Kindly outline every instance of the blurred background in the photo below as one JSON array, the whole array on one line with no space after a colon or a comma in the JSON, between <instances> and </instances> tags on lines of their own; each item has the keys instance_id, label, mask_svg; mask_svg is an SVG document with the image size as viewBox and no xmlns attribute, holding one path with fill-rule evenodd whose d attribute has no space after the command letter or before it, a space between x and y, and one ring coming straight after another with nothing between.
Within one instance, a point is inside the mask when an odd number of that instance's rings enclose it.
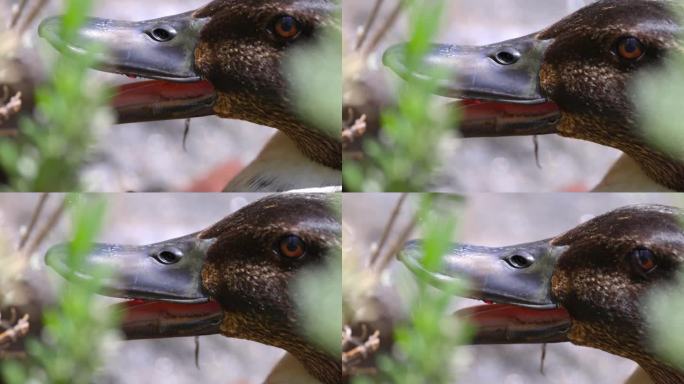
<instances>
[{"instance_id":1,"label":"blurred background","mask_svg":"<svg viewBox=\"0 0 684 384\"><path fill-rule=\"evenodd\" d=\"M101 383L224 383L237 384L260 383L283 354L281 350L261 344L214 335L199 338L199 367L195 366L195 338L136 341L118 341L109 346L105 366L99 373L96 382ZM213 224L232 212L264 196L259 194L118 194L106 196L106 211L103 228L97 241L140 245L158 242L199 231ZM31 256L25 281L35 290L36 298L29 299L46 303L54 302L54 285L63 278L45 267L43 256L49 246L69 240L70 228L68 217L63 217ZM0 244L15 246L23 234L40 199L39 194L0 194ZM45 212L51 212L56 209L64 195L51 195L45 206ZM103 302L113 303L117 300L102 297ZM43 225L47 219L45 215L39 222Z\"/></svg>"},{"instance_id":2,"label":"blurred background","mask_svg":"<svg viewBox=\"0 0 684 384\"><path fill-rule=\"evenodd\" d=\"M456 212L459 230L454 235L454 240L485 246L500 246L524 243L554 237L596 216L626 205L647 203L684 207L684 199L681 195L669 194L514 194L507 195L479 194L465 196L462 210ZM542 345L480 346L461 347L454 353L453 360L461 369L456 382L474 384L494 383L511 384L587 384L624 382L636 368L636 363L598 350L563 343L548 345L544 366L544 374L540 372ZM396 194L343 194L344 256L355 255L363 269L380 238L400 195ZM376 295L398 318L406 313L400 290L409 288L397 287L398 282L405 283L407 270L400 262L394 261L381 278ZM415 212L417 199L412 195L399 216L396 228L404 228ZM454 298L453 310L482 303L477 301Z\"/></svg>"},{"instance_id":3,"label":"blurred background","mask_svg":"<svg viewBox=\"0 0 684 384\"><path fill-rule=\"evenodd\" d=\"M240 121L220 119L216 117L192 119L185 150L183 146L184 120L110 126L98 132L90 161L82 172L81 179L85 190L110 192L129 191L220 191L233 176L256 156L261 148L274 133L273 129ZM153 3L130 0L95 0L93 16L135 21L167 16L192 10L208 3L208 0L170 0ZM58 53L37 36L37 25L44 18L62 13L63 1L48 0L22 36L19 58L28 68L33 81L40 81L46 76L45 72ZM122 76L92 71L98 82L113 85L130 81ZM9 15L11 9L20 2L13 0L0 0L0 14Z\"/></svg>"},{"instance_id":4,"label":"blurred background","mask_svg":"<svg viewBox=\"0 0 684 384\"><path fill-rule=\"evenodd\" d=\"M459 140L451 136L435 148L441 165L430 187L432 191L485 192L519 192L586 191L596 186L619 155L619 151L592 143L553 136L539 136L539 167L535 158L533 138L490 138ZM447 13L443 18L443 29L434 43L481 45L492 43L529 34L541 30L592 1L588 0L562 0L556 1L534 0L447 0ZM407 16L403 14L363 63L345 62L345 70L353 72L355 80L363 83L379 95L379 99L391 100L401 79L381 64L382 54L391 45L407 41ZM352 48L376 1L344 0L343 5L343 35L345 42L345 59ZM375 29L387 21L398 0L388 0L383 3Z\"/></svg>"}]
</instances>

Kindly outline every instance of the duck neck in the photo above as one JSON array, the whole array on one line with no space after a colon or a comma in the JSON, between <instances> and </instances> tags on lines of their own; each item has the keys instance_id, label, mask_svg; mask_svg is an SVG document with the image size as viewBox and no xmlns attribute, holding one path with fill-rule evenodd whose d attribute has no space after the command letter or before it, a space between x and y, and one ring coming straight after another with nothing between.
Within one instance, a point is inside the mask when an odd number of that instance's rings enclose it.
<instances>
[{"instance_id":1,"label":"duck neck","mask_svg":"<svg viewBox=\"0 0 684 384\"><path fill-rule=\"evenodd\" d=\"M684 372L667 365L651 361L649 361L640 363L640 365L647 373L653 382L655 384L679 384L684 383Z\"/></svg>"},{"instance_id":2,"label":"duck neck","mask_svg":"<svg viewBox=\"0 0 684 384\"><path fill-rule=\"evenodd\" d=\"M642 147L632 146L624 150L626 154L634 159L640 166L644 173L655 181L664 186L675 191L684 191L684 161L676 159L663 153L649 148L645 143Z\"/></svg>"},{"instance_id":3,"label":"duck neck","mask_svg":"<svg viewBox=\"0 0 684 384\"><path fill-rule=\"evenodd\" d=\"M318 380L326 384L340 384L342 379L342 371L340 359L335 359L330 355L318 349L307 344L308 345L301 345L290 348L286 346L281 347L290 353L302 363L307 371Z\"/></svg>"},{"instance_id":4,"label":"duck neck","mask_svg":"<svg viewBox=\"0 0 684 384\"><path fill-rule=\"evenodd\" d=\"M292 330L299 329L301 323L292 318L288 314L272 317L253 311L226 311L221 326L221 333L225 336L250 340L280 348L290 353L302 364L309 374L324 384L342 384L342 371L341 358L333 356L312 343L303 336Z\"/></svg>"},{"instance_id":5,"label":"duck neck","mask_svg":"<svg viewBox=\"0 0 684 384\"><path fill-rule=\"evenodd\" d=\"M324 384L340 384L342 381L342 368L340 358L335 358L318 347L311 344L308 340L304 340L300 335L291 335L287 337L269 338L266 343L282 349L293 355L304 367L308 373Z\"/></svg>"},{"instance_id":6,"label":"duck neck","mask_svg":"<svg viewBox=\"0 0 684 384\"><path fill-rule=\"evenodd\" d=\"M623 118L618 120L575 112L576 113L563 113L558 129L560 135L589 141L619 149L639 164L639 166L647 176L659 184L675 191L684 191L684 159L667 154L654 148L649 141L640 137L634 133L637 129L632 119Z\"/></svg>"},{"instance_id":7,"label":"duck neck","mask_svg":"<svg viewBox=\"0 0 684 384\"><path fill-rule=\"evenodd\" d=\"M336 138L329 135L322 129L303 122L291 113L291 107L286 107L270 100L265 100L261 97L245 92L236 91L229 93L220 93L214 107L215 112L222 117L243 120L275 128L287 135L290 139L296 143L298 149L311 160L315 162L340 171L342 167L342 151L341 138ZM255 106L259 106L259 110L255 110Z\"/></svg>"}]
</instances>

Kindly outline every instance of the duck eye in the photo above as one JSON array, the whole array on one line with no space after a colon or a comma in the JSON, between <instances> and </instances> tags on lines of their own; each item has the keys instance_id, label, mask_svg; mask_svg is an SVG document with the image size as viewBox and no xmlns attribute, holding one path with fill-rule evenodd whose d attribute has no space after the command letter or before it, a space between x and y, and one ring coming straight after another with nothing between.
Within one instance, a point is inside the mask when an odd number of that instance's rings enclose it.
<instances>
[{"instance_id":1,"label":"duck eye","mask_svg":"<svg viewBox=\"0 0 684 384\"><path fill-rule=\"evenodd\" d=\"M623 59L631 61L637 60L643 56L645 52L645 47L638 38L632 37L624 37L619 40L617 46L617 52L619 56Z\"/></svg>"},{"instance_id":2,"label":"duck eye","mask_svg":"<svg viewBox=\"0 0 684 384\"><path fill-rule=\"evenodd\" d=\"M630 255L632 262L637 269L638 272L645 274L649 273L656 269L657 265L656 261L655 256L651 250L643 248L639 248L632 251Z\"/></svg>"},{"instance_id":3,"label":"duck eye","mask_svg":"<svg viewBox=\"0 0 684 384\"><path fill-rule=\"evenodd\" d=\"M533 258L529 256L517 255L513 255L506 259L507 263L514 268L518 269L522 269L530 267L534 262Z\"/></svg>"},{"instance_id":4,"label":"duck eye","mask_svg":"<svg viewBox=\"0 0 684 384\"><path fill-rule=\"evenodd\" d=\"M295 18L291 16L285 15L286 16L281 16L276 19L273 25L272 30L276 35L278 37L285 40L292 40L299 36L301 29L301 24Z\"/></svg>"},{"instance_id":5,"label":"duck eye","mask_svg":"<svg viewBox=\"0 0 684 384\"><path fill-rule=\"evenodd\" d=\"M167 42L171 40L176 36L176 32L173 28L167 27L158 27L148 32L149 36L156 41L161 42Z\"/></svg>"},{"instance_id":6,"label":"duck eye","mask_svg":"<svg viewBox=\"0 0 684 384\"><path fill-rule=\"evenodd\" d=\"M171 248L173 249L166 249L161 251L154 256L155 259L162 264L169 265L177 263L183 258L183 254L180 250Z\"/></svg>"},{"instance_id":7,"label":"duck eye","mask_svg":"<svg viewBox=\"0 0 684 384\"><path fill-rule=\"evenodd\" d=\"M284 257L290 259L297 259L302 257L305 253L306 248L304 241L300 237L293 235L289 235L284 237L279 241L277 249L279 254Z\"/></svg>"}]
</instances>

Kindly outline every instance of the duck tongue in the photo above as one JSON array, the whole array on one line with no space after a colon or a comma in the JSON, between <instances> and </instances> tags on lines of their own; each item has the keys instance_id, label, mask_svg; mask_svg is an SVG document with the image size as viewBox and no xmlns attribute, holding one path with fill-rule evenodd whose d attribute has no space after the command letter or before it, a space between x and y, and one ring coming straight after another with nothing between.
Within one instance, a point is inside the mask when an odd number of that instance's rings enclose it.
<instances>
[{"instance_id":1,"label":"duck tongue","mask_svg":"<svg viewBox=\"0 0 684 384\"><path fill-rule=\"evenodd\" d=\"M570 318L568 313L564 308L542 310L504 304L488 304L463 309L454 313L457 317L468 321L476 327L476 332L470 344L527 344L567 342L567 332L570 326Z\"/></svg>"},{"instance_id":2,"label":"duck tongue","mask_svg":"<svg viewBox=\"0 0 684 384\"><path fill-rule=\"evenodd\" d=\"M116 110L118 117L118 123L122 124L136 122L155 121L208 116L214 114L213 107L216 97L215 90L211 83L205 81L186 83L157 80L149 80L149 81L130 83L122 85L117 88L115 97L112 101L112 107Z\"/></svg>"},{"instance_id":3,"label":"duck tongue","mask_svg":"<svg viewBox=\"0 0 684 384\"><path fill-rule=\"evenodd\" d=\"M223 317L223 312L220 306L214 301L198 304L187 304L157 301L137 300L132 300L115 305L123 313L121 328L126 338L130 340L195 336L217 334Z\"/></svg>"}]
</instances>

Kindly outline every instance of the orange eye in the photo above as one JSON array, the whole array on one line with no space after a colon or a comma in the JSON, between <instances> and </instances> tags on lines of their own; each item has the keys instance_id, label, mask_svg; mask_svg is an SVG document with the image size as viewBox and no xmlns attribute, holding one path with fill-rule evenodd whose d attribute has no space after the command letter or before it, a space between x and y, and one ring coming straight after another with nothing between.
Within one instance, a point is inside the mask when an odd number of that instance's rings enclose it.
<instances>
[{"instance_id":1,"label":"orange eye","mask_svg":"<svg viewBox=\"0 0 684 384\"><path fill-rule=\"evenodd\" d=\"M644 55L645 51L645 47L640 40L634 37L626 37L621 39L618 43L617 48L617 52L621 58L632 61L640 58Z\"/></svg>"},{"instance_id":2,"label":"orange eye","mask_svg":"<svg viewBox=\"0 0 684 384\"><path fill-rule=\"evenodd\" d=\"M277 18L273 26L273 31L279 38L287 40L291 40L295 38L300 34L301 30L301 25L294 17L285 15L287 16L281 16Z\"/></svg>"},{"instance_id":3,"label":"orange eye","mask_svg":"<svg viewBox=\"0 0 684 384\"><path fill-rule=\"evenodd\" d=\"M652 251L644 248L639 248L631 252L631 257L634 264L638 269L639 272L644 273L649 273L653 271L657 266L656 260L655 256Z\"/></svg>"},{"instance_id":4,"label":"orange eye","mask_svg":"<svg viewBox=\"0 0 684 384\"><path fill-rule=\"evenodd\" d=\"M305 253L306 248L304 241L300 237L293 235L289 235L282 238L279 243L278 248L279 254L284 257L288 258L293 259L301 258Z\"/></svg>"}]
</instances>

